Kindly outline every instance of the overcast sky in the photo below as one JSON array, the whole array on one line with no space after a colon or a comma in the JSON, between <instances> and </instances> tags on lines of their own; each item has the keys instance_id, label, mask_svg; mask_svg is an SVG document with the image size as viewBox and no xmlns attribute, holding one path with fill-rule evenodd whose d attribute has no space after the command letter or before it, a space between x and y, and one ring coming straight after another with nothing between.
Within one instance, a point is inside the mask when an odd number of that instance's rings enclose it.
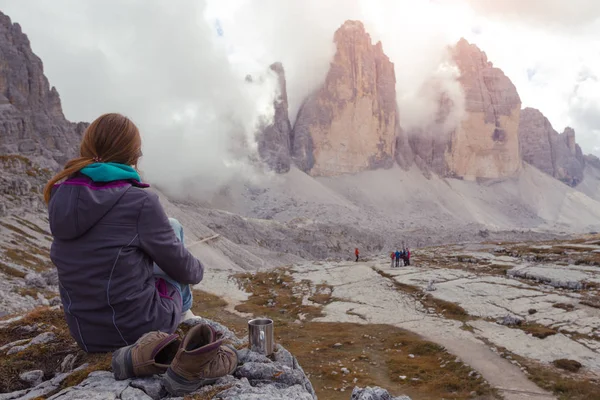
<instances>
[{"instance_id":1,"label":"overcast sky","mask_svg":"<svg viewBox=\"0 0 600 400\"><path fill-rule=\"evenodd\" d=\"M600 153L600 0L316 0L294 1L268 0L85 0L0 0L0 9L21 25L31 40L33 49L43 60L47 77L60 93L68 119L90 121L103 112L118 111L129 115L144 130L146 154L168 156L173 162L155 164L154 176L181 174L181 170L208 169L217 162L230 168L223 178L240 172L235 159L228 156L239 135L250 139L258 117L272 113L270 105L274 95L274 78L264 70L273 61L282 61L286 70L292 120L303 99L323 81L334 50L331 40L335 30L346 18L362 19L374 40L382 40L384 50L395 63L399 103L404 123L415 123L431 117L433 100L422 92L423 83L435 77L446 91L454 91L455 75L446 58L445 47L463 36L486 52L490 61L503 70L516 86L525 107L537 107L547 116L558 132L572 125L585 152ZM247 73L264 76L257 84L247 85L243 80Z\"/></svg>"}]
</instances>

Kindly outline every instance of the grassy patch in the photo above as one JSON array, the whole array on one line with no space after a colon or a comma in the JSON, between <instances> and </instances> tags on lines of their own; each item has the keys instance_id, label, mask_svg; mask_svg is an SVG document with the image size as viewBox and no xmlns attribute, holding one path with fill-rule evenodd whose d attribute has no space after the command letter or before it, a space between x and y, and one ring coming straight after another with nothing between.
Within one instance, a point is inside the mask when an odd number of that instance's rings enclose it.
<instances>
[{"instance_id":1,"label":"grassy patch","mask_svg":"<svg viewBox=\"0 0 600 400\"><path fill-rule=\"evenodd\" d=\"M577 361L573 360L565 359L559 359L552 362L555 367L571 372L578 372L579 370L582 366L582 364Z\"/></svg>"},{"instance_id":2,"label":"grassy patch","mask_svg":"<svg viewBox=\"0 0 600 400\"><path fill-rule=\"evenodd\" d=\"M576 307L572 304L560 303L556 303L551 307L562 309L566 311L571 311Z\"/></svg>"},{"instance_id":3,"label":"grassy patch","mask_svg":"<svg viewBox=\"0 0 600 400\"><path fill-rule=\"evenodd\" d=\"M580 299L580 304L595 308L599 308L600 310L600 296L589 296L585 298L581 300Z\"/></svg>"},{"instance_id":4,"label":"grassy patch","mask_svg":"<svg viewBox=\"0 0 600 400\"><path fill-rule=\"evenodd\" d=\"M15 217L16 220L21 224L25 226L29 229L43 235L51 235L48 231L41 228L37 225L25 219L19 217Z\"/></svg>"},{"instance_id":5,"label":"grassy patch","mask_svg":"<svg viewBox=\"0 0 600 400\"><path fill-rule=\"evenodd\" d=\"M4 273L4 274L9 276L23 279L25 277L26 273L24 272L9 266L1 262L0 263L0 272Z\"/></svg>"},{"instance_id":6,"label":"grassy patch","mask_svg":"<svg viewBox=\"0 0 600 400\"><path fill-rule=\"evenodd\" d=\"M422 301L423 305L429 308L434 308L438 313L443 315L444 317L460 321L466 321L470 319L469 314L459 305L455 303L435 298L429 294Z\"/></svg>"},{"instance_id":7,"label":"grassy patch","mask_svg":"<svg viewBox=\"0 0 600 400\"><path fill-rule=\"evenodd\" d=\"M566 375L558 370L544 365L521 360L522 363L526 363L529 373L529 378L539 386L554 393L560 400L600 400L600 382L589 379L579 379L575 378L570 375Z\"/></svg>"},{"instance_id":8,"label":"grassy patch","mask_svg":"<svg viewBox=\"0 0 600 400\"><path fill-rule=\"evenodd\" d=\"M228 303L219 297L204 291L194 290L193 294L194 298L192 312L196 315L204 317L220 323L226 326L239 337L247 336L247 319L241 317L224 309Z\"/></svg>"},{"instance_id":9,"label":"grassy patch","mask_svg":"<svg viewBox=\"0 0 600 400\"><path fill-rule=\"evenodd\" d=\"M513 327L517 329L520 329L533 336L542 339L557 333L557 330L539 324L531 323L526 323Z\"/></svg>"},{"instance_id":10,"label":"grassy patch","mask_svg":"<svg viewBox=\"0 0 600 400\"><path fill-rule=\"evenodd\" d=\"M22 296L29 296L33 298L37 298L38 293L40 293L47 299L49 299L56 296L57 294L51 291L44 289L40 289L32 287L19 287L14 289L15 292Z\"/></svg>"},{"instance_id":11,"label":"grassy patch","mask_svg":"<svg viewBox=\"0 0 600 400\"><path fill-rule=\"evenodd\" d=\"M18 265L21 265L39 272L46 270L49 262L42 259L43 258L49 259L49 252L47 249L30 246L26 246L26 250L19 248L4 248L4 256L10 261Z\"/></svg>"},{"instance_id":12,"label":"grassy patch","mask_svg":"<svg viewBox=\"0 0 600 400\"><path fill-rule=\"evenodd\" d=\"M275 319L280 319L282 315L287 319L311 319L323 316L321 306L330 303L332 288L325 285L320 285L314 288L310 281L295 282L288 270L282 268L264 272L239 274L235 277L243 288L252 295L245 303L238 305L235 309L240 312L264 316ZM316 303L307 305L303 304L304 297Z\"/></svg>"},{"instance_id":13,"label":"grassy patch","mask_svg":"<svg viewBox=\"0 0 600 400\"><path fill-rule=\"evenodd\" d=\"M0 155L0 162L2 162L5 164L9 162L19 161L23 163L28 166L31 166L32 164L31 160L24 156L16 154L7 154L3 155Z\"/></svg>"},{"instance_id":14,"label":"grassy patch","mask_svg":"<svg viewBox=\"0 0 600 400\"><path fill-rule=\"evenodd\" d=\"M5 393L23 389L29 387L18 378L20 373L34 369L42 369L45 378L51 378L67 354L76 354L76 367L85 363L89 363L89 367L73 375L62 385L67 386L81 382L91 372L97 370L110 370L110 360L111 354L87 354L80 349L70 336L62 310L51 310L47 308L39 308L29 313L21 320L0 329L0 346L18 340L32 338L43 332L55 332L56 340L43 345L33 346L21 352L10 355L3 354L0 358L0 393ZM37 324L42 327L38 332L27 333L19 329L20 326Z\"/></svg>"},{"instance_id":15,"label":"grassy patch","mask_svg":"<svg viewBox=\"0 0 600 400\"><path fill-rule=\"evenodd\" d=\"M35 240L37 239L33 236L27 233L21 229L11 224L4 222L0 221L0 226L4 226L3 227L16 233L29 239Z\"/></svg>"},{"instance_id":16,"label":"grassy patch","mask_svg":"<svg viewBox=\"0 0 600 400\"><path fill-rule=\"evenodd\" d=\"M506 359L510 355L510 359L514 360L524 367L528 373L527 377L538 386L555 394L559 400L600 400L600 381L596 378L592 379L588 377L580 376L565 371L554 366L537 362L517 355L500 346L496 346Z\"/></svg>"}]
</instances>

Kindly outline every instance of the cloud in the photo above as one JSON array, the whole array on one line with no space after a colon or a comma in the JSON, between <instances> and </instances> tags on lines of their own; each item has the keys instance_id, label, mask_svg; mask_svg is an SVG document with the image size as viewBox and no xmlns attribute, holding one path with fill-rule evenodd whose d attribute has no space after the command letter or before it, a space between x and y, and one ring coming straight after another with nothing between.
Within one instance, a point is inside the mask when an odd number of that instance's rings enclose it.
<instances>
[{"instance_id":1,"label":"cloud","mask_svg":"<svg viewBox=\"0 0 600 400\"><path fill-rule=\"evenodd\" d=\"M181 0L176 3L157 0L68 0L15 2L0 0L0 7L22 26L31 39L34 51L43 59L50 82L58 87L68 119L91 121L103 112L117 111L130 116L142 129L144 141L143 171L151 181L175 190L188 189L192 180L209 192L217 189L220 184L248 169L239 159L254 153L254 134L258 119L272 114L272 100L277 94L274 77L265 72L273 61L281 61L286 71L290 115L293 122L302 101L323 83L335 50L332 35L348 19L362 20L375 42L381 40L385 51L396 65L397 89L403 124L410 126L434 118L440 90L453 90L454 76L447 65L446 46L458 38L446 35L448 28L456 27L460 20L447 21L448 14L457 11L419 0L306 0L301 2L262 0L260 4L247 0ZM261 84L246 85L244 78L247 74L264 76ZM428 86L433 77L437 85Z\"/></svg>"},{"instance_id":2,"label":"cloud","mask_svg":"<svg viewBox=\"0 0 600 400\"><path fill-rule=\"evenodd\" d=\"M563 0L466 0L479 14L495 18L508 19L535 25L542 28L557 28L569 30L578 30L587 25L595 22L600 19L600 2L593 0L571 0L567 1Z\"/></svg>"},{"instance_id":3,"label":"cloud","mask_svg":"<svg viewBox=\"0 0 600 400\"><path fill-rule=\"evenodd\" d=\"M455 74L448 72L453 68L448 57L447 47L459 39L465 9L460 7L448 8L443 5L415 0L307 0L300 2L291 2L275 0L262 0L258 8L256 2L237 0L234 7L228 2L214 0L208 2L213 18L218 18L223 27L225 40L240 57L257 59L263 64L280 61L285 68L288 90L290 118L294 120L302 102L323 83L335 51L333 40L334 32L347 20L361 20L374 43L381 41L385 52L395 64L397 96L402 115L401 122L405 128L421 125L435 118L441 89L451 96L456 104L462 103L457 87ZM436 85L430 86L431 79L436 80Z\"/></svg>"},{"instance_id":4,"label":"cloud","mask_svg":"<svg viewBox=\"0 0 600 400\"><path fill-rule=\"evenodd\" d=\"M92 0L88 1L59 0L51 2L40 1L27 3L2 1L0 7L16 21L21 22L24 32L29 34L34 50L44 61L51 83L59 88L67 118L90 121L102 113L116 111L129 116L140 128L143 136L144 152L141 168L147 178L163 187L182 194L190 181L199 181L207 192L215 190L224 182L249 170L241 160L255 152L254 135L259 118L270 118L273 113L272 102L277 93L275 76L252 64L232 66L216 31L204 18L205 1L179 0L176 5L158 0ZM248 85L243 79L248 74L265 74L261 84Z\"/></svg>"}]
</instances>

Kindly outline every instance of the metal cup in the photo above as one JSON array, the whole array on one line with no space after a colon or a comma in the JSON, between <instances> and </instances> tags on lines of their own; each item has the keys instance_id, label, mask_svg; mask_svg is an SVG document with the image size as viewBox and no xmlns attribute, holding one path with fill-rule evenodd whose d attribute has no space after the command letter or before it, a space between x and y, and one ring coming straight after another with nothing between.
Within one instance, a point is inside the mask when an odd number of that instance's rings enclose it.
<instances>
[{"instance_id":1,"label":"metal cup","mask_svg":"<svg viewBox=\"0 0 600 400\"><path fill-rule=\"evenodd\" d=\"M275 349L273 320L266 318L259 318L248 321L249 341L249 346L251 351L257 352L266 356L269 356L273 354Z\"/></svg>"}]
</instances>

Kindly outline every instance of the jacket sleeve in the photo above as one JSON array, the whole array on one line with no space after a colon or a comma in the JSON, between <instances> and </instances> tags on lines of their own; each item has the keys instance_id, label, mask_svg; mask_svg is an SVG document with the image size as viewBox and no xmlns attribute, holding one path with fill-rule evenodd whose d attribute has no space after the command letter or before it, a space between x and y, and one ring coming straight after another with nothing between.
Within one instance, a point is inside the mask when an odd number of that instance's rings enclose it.
<instances>
[{"instance_id":1,"label":"jacket sleeve","mask_svg":"<svg viewBox=\"0 0 600 400\"><path fill-rule=\"evenodd\" d=\"M200 282L203 278L204 266L184 246L176 236L160 203L157 196L153 193L148 193L148 197L144 202L138 218L137 225L140 247L164 272L175 280L183 284L195 284Z\"/></svg>"}]
</instances>

